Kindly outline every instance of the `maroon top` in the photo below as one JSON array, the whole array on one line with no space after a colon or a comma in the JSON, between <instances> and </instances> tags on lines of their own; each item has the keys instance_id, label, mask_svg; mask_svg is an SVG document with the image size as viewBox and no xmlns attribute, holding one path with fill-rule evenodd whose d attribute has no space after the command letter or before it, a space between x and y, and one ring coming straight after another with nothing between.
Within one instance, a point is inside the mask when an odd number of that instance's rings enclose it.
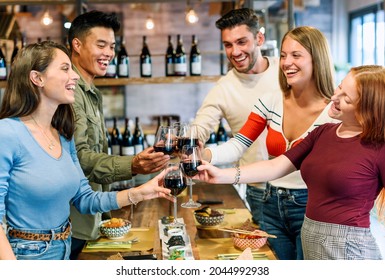
<instances>
[{"instance_id":1,"label":"maroon top","mask_svg":"<svg viewBox=\"0 0 385 280\"><path fill-rule=\"evenodd\" d=\"M301 170L301 174L308 187L308 200L306 212L307 217L316 221L368 228L370 224L369 213L373 207L375 200L385 181L385 145L381 145L377 148L372 145L366 145L361 142L358 136L349 138L339 138L336 133L339 124L325 124L312 131L301 143L284 153L296 167Z\"/></svg>"}]
</instances>

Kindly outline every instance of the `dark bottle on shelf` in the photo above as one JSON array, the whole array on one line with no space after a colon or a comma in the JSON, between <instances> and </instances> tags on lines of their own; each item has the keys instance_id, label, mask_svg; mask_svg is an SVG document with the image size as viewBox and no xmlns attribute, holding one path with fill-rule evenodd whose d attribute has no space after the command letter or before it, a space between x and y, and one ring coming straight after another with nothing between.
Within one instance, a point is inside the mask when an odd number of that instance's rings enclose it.
<instances>
[{"instance_id":1,"label":"dark bottle on shelf","mask_svg":"<svg viewBox=\"0 0 385 280\"><path fill-rule=\"evenodd\" d=\"M0 47L0 80L6 80L7 78L7 71L6 58L1 49L1 45Z\"/></svg>"},{"instance_id":2,"label":"dark bottle on shelf","mask_svg":"<svg viewBox=\"0 0 385 280\"><path fill-rule=\"evenodd\" d=\"M11 64L12 64L19 50L17 37L15 36L13 40L14 41L13 52L12 50L11 60Z\"/></svg>"},{"instance_id":3,"label":"dark bottle on shelf","mask_svg":"<svg viewBox=\"0 0 385 280\"><path fill-rule=\"evenodd\" d=\"M122 42L121 40L120 48L118 52L117 59L118 69L117 73L118 77L124 78L128 78L129 76L129 65L130 65L129 61L129 57L126 50L125 45L125 43L123 37L122 38Z\"/></svg>"},{"instance_id":4,"label":"dark bottle on shelf","mask_svg":"<svg viewBox=\"0 0 385 280\"><path fill-rule=\"evenodd\" d=\"M139 117L136 117L135 120L135 127L134 131L133 140L135 150L135 154L138 154L144 150L144 135L139 121Z\"/></svg>"},{"instance_id":5,"label":"dark bottle on shelf","mask_svg":"<svg viewBox=\"0 0 385 280\"><path fill-rule=\"evenodd\" d=\"M122 136L121 147L121 155L125 156L129 155L133 155L135 154L135 150L133 140L133 136L130 129L129 124L129 119L127 118L125 118L125 129Z\"/></svg>"},{"instance_id":6,"label":"dark bottle on shelf","mask_svg":"<svg viewBox=\"0 0 385 280\"><path fill-rule=\"evenodd\" d=\"M182 36L179 34L177 36L177 45L175 54L174 75L177 76L186 76L187 70L186 56L183 44Z\"/></svg>"},{"instance_id":7,"label":"dark bottle on shelf","mask_svg":"<svg viewBox=\"0 0 385 280\"><path fill-rule=\"evenodd\" d=\"M223 120L221 120L219 124L219 126L216 135L216 139L217 145L220 145L226 142L228 138L227 135L227 133L223 125Z\"/></svg>"},{"instance_id":8,"label":"dark bottle on shelf","mask_svg":"<svg viewBox=\"0 0 385 280\"><path fill-rule=\"evenodd\" d=\"M174 76L174 66L175 56L175 52L171 39L171 35L168 35L168 46L166 51L165 60L165 72L166 76Z\"/></svg>"},{"instance_id":9,"label":"dark bottle on shelf","mask_svg":"<svg viewBox=\"0 0 385 280\"><path fill-rule=\"evenodd\" d=\"M112 58L108 66L107 65L107 70L105 76L107 78L116 78L117 72L117 66L116 57L115 57L113 58Z\"/></svg>"},{"instance_id":10,"label":"dark bottle on shelf","mask_svg":"<svg viewBox=\"0 0 385 280\"><path fill-rule=\"evenodd\" d=\"M191 77L192 76L201 76L202 68L201 62L202 63L200 51L198 47L198 41L196 35L192 35L192 44L190 54L189 67Z\"/></svg>"},{"instance_id":11,"label":"dark bottle on shelf","mask_svg":"<svg viewBox=\"0 0 385 280\"><path fill-rule=\"evenodd\" d=\"M155 136L156 135L160 127L161 125L162 127L162 118L163 117L159 116L157 118L157 127L155 132Z\"/></svg>"},{"instance_id":12,"label":"dark bottle on shelf","mask_svg":"<svg viewBox=\"0 0 385 280\"><path fill-rule=\"evenodd\" d=\"M209 138L205 144L205 147L213 147L217 146L216 135L215 131L212 131L210 134Z\"/></svg>"},{"instance_id":13,"label":"dark bottle on shelf","mask_svg":"<svg viewBox=\"0 0 385 280\"><path fill-rule=\"evenodd\" d=\"M112 155L112 149L111 136L106 126L106 136L108 148L107 153L108 155Z\"/></svg>"},{"instance_id":14,"label":"dark bottle on shelf","mask_svg":"<svg viewBox=\"0 0 385 280\"><path fill-rule=\"evenodd\" d=\"M147 44L147 40L146 36L143 36L143 44L140 56L140 73L141 77L152 77L152 64L151 55Z\"/></svg>"},{"instance_id":15,"label":"dark bottle on shelf","mask_svg":"<svg viewBox=\"0 0 385 280\"><path fill-rule=\"evenodd\" d=\"M120 131L117 125L117 119L115 116L113 119L113 126L111 134L111 141L112 155L120 155L120 151L121 137Z\"/></svg>"}]
</instances>

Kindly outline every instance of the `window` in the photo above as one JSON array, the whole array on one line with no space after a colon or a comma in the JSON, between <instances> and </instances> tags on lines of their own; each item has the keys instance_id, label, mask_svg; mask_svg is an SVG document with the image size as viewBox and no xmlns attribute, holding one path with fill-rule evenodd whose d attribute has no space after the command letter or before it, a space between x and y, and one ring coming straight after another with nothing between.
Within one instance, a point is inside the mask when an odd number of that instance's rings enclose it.
<instances>
[{"instance_id":1,"label":"window","mask_svg":"<svg viewBox=\"0 0 385 280\"><path fill-rule=\"evenodd\" d=\"M384 60L385 52L385 22L383 4L379 4L350 14L349 19L350 24L349 55L349 60L351 65L354 66L369 64L385 65L385 58Z\"/></svg>"}]
</instances>

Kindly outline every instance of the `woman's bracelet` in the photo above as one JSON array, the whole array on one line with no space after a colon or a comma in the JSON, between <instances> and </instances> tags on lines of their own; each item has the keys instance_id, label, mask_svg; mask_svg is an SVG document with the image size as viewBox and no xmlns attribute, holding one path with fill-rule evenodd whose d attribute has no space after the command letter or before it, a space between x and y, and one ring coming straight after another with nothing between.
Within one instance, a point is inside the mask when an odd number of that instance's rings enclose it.
<instances>
[{"instance_id":1,"label":"woman's bracelet","mask_svg":"<svg viewBox=\"0 0 385 280\"><path fill-rule=\"evenodd\" d=\"M240 168L239 166L235 166L236 173L235 176L235 180L233 184L233 185L237 185L239 183L240 179L240 175L241 171L240 173Z\"/></svg>"},{"instance_id":2,"label":"woman's bracelet","mask_svg":"<svg viewBox=\"0 0 385 280\"><path fill-rule=\"evenodd\" d=\"M133 189L129 189L128 192L128 199L129 203L135 205L136 206L138 202L135 202L131 197L131 190Z\"/></svg>"}]
</instances>

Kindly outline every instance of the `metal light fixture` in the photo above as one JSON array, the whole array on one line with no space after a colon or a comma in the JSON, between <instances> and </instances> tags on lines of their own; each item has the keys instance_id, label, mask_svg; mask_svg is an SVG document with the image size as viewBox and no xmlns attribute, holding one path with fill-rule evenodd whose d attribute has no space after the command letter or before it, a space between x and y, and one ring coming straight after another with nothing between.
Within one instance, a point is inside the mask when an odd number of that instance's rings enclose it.
<instances>
[{"instance_id":1,"label":"metal light fixture","mask_svg":"<svg viewBox=\"0 0 385 280\"><path fill-rule=\"evenodd\" d=\"M198 22L199 18L197 14L194 10L194 9L190 7L191 8L188 8L186 15L186 21L191 24L193 24L197 22Z\"/></svg>"},{"instance_id":2,"label":"metal light fixture","mask_svg":"<svg viewBox=\"0 0 385 280\"><path fill-rule=\"evenodd\" d=\"M41 19L41 22L44 26L48 26L52 24L53 23L53 19L51 15L49 13L48 9L46 9Z\"/></svg>"},{"instance_id":3,"label":"metal light fixture","mask_svg":"<svg viewBox=\"0 0 385 280\"><path fill-rule=\"evenodd\" d=\"M190 24L194 24L199 21L199 19L198 15L193 8L191 4L190 6L190 1L188 0L187 1L186 6L187 4L186 13L186 17L185 15L186 22Z\"/></svg>"},{"instance_id":4,"label":"metal light fixture","mask_svg":"<svg viewBox=\"0 0 385 280\"><path fill-rule=\"evenodd\" d=\"M151 16L148 16L146 21L145 23L146 29L151 30L154 28L155 24Z\"/></svg>"}]
</instances>

